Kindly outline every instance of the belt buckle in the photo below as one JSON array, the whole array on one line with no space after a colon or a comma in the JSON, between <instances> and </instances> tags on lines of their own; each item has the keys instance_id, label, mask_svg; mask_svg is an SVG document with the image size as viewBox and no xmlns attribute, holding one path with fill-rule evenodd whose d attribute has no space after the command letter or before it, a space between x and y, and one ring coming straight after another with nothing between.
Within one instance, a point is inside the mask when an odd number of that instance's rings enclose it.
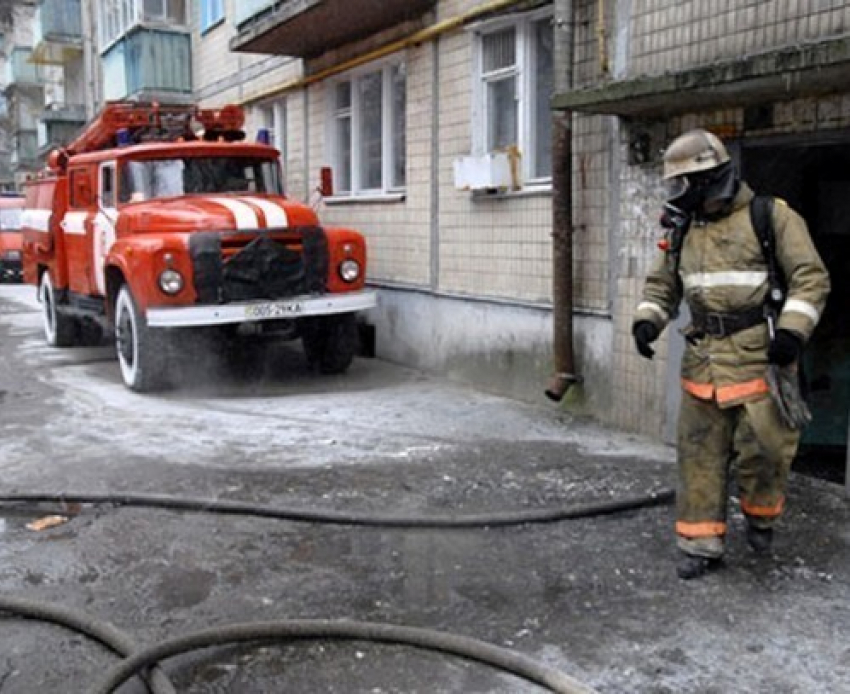
<instances>
[{"instance_id":1,"label":"belt buckle","mask_svg":"<svg viewBox=\"0 0 850 694\"><path fill-rule=\"evenodd\" d=\"M724 315L720 313L706 313L706 332L710 337L721 338L726 335L724 321Z\"/></svg>"}]
</instances>

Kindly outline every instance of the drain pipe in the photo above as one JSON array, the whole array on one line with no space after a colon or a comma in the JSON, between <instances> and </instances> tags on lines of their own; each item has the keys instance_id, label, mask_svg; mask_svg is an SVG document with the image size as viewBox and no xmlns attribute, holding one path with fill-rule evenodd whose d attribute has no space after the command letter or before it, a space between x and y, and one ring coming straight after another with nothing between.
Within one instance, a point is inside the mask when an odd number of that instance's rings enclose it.
<instances>
[{"instance_id":1,"label":"drain pipe","mask_svg":"<svg viewBox=\"0 0 850 694\"><path fill-rule=\"evenodd\" d=\"M559 403L573 384L581 382L581 377L576 375L573 345L573 234L572 215L573 209L572 186L572 111L553 110L552 114L553 270L553 349L554 373L545 391L547 398ZM556 94L571 91L573 82L574 9L572 0L558 0L556 4L553 51L554 59L554 90Z\"/></svg>"}]
</instances>

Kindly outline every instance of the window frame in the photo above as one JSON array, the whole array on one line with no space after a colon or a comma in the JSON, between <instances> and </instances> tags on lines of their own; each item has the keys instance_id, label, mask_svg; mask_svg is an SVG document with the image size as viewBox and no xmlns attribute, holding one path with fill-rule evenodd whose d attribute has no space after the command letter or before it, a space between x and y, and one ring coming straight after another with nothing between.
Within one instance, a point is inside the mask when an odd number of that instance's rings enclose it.
<instances>
[{"instance_id":1,"label":"window frame","mask_svg":"<svg viewBox=\"0 0 850 694\"><path fill-rule=\"evenodd\" d=\"M491 138L488 106L487 84L509 77L516 77L517 121L517 140L515 144L521 154L522 180L524 187L552 187L551 166L549 174L537 175L536 146L538 142L537 115L537 60L539 47L535 29L540 21L553 20L553 9L549 7L517 15L512 15L475 24L469 29L473 33L472 146L472 155L482 156L494 152L487 147ZM508 28L515 29L515 62L513 66L500 68L489 73L484 72L484 37Z\"/></svg>"},{"instance_id":2,"label":"window frame","mask_svg":"<svg viewBox=\"0 0 850 694\"><path fill-rule=\"evenodd\" d=\"M377 62L347 73L327 83L326 139L326 153L334 174L334 198L352 200L368 198L391 198L404 194L407 186L407 97L408 87L407 64L403 58L396 57L391 59ZM362 150L363 106L359 87L362 81L380 72L381 80L381 123L380 127L381 149L381 182L379 187L365 187L362 181ZM340 188L338 182L343 179L341 175L343 157L339 142L339 124L343 121L349 121L349 143L347 179L349 183L346 189ZM395 84L394 80L398 70L403 71L402 96L403 118L396 122L397 110ZM348 85L349 106L338 107L337 90L343 83ZM396 157L401 154L404 180L396 180ZM397 140L396 124L404 129Z\"/></svg>"},{"instance_id":3,"label":"window frame","mask_svg":"<svg viewBox=\"0 0 850 694\"><path fill-rule=\"evenodd\" d=\"M198 9L199 7L199 20L200 34L202 35L210 31L224 21L226 17L226 13L225 0L199 0Z\"/></svg>"}]
</instances>

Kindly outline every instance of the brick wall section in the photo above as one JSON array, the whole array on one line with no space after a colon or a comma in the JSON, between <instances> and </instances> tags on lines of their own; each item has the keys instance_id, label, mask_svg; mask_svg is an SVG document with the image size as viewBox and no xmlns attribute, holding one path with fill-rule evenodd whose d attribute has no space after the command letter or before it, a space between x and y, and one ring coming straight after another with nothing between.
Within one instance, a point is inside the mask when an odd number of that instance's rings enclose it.
<instances>
[{"instance_id":1,"label":"brick wall section","mask_svg":"<svg viewBox=\"0 0 850 694\"><path fill-rule=\"evenodd\" d=\"M472 36L466 32L458 32L443 37L440 42L440 155L439 172L440 220L440 289L446 292L515 299L534 302L548 302L551 298L551 195L508 196L489 198L454 189L453 162L459 157L470 154L472 139L470 120L472 79L470 73L472 61Z\"/></svg>"},{"instance_id":2,"label":"brick wall section","mask_svg":"<svg viewBox=\"0 0 850 694\"><path fill-rule=\"evenodd\" d=\"M616 275L615 292L614 397L610 421L630 430L659 434L664 420L666 396L665 390L666 356L664 352L666 340L659 340L656 358L650 363L636 354L630 331L634 309L639 302L645 276L657 252L657 242L660 230L657 222L658 208L662 196L657 167L653 165L644 167L624 167L620 183L619 214L620 223L616 235L616 252L612 270ZM616 142L616 155L624 162L627 156L627 142Z\"/></svg>"},{"instance_id":3,"label":"brick wall section","mask_svg":"<svg viewBox=\"0 0 850 694\"><path fill-rule=\"evenodd\" d=\"M369 278L375 281L424 287L429 285L430 268L432 139L431 120L434 45L430 43L406 50L403 57L406 64L407 86L407 146L406 189L403 201L373 202L343 202L324 205L319 212L326 223L352 227L367 235L369 258ZM333 80L311 87L311 161L328 163L324 144L326 112L324 98Z\"/></svg>"}]
</instances>

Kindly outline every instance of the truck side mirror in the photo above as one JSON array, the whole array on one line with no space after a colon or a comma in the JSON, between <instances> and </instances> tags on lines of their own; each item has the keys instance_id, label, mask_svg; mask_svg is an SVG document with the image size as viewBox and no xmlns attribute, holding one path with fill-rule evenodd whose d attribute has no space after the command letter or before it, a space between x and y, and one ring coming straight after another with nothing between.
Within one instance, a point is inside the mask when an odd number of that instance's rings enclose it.
<instances>
[{"instance_id":1,"label":"truck side mirror","mask_svg":"<svg viewBox=\"0 0 850 694\"><path fill-rule=\"evenodd\" d=\"M322 167L320 170L320 184L318 190L323 197L333 197L334 192L332 167Z\"/></svg>"}]
</instances>

